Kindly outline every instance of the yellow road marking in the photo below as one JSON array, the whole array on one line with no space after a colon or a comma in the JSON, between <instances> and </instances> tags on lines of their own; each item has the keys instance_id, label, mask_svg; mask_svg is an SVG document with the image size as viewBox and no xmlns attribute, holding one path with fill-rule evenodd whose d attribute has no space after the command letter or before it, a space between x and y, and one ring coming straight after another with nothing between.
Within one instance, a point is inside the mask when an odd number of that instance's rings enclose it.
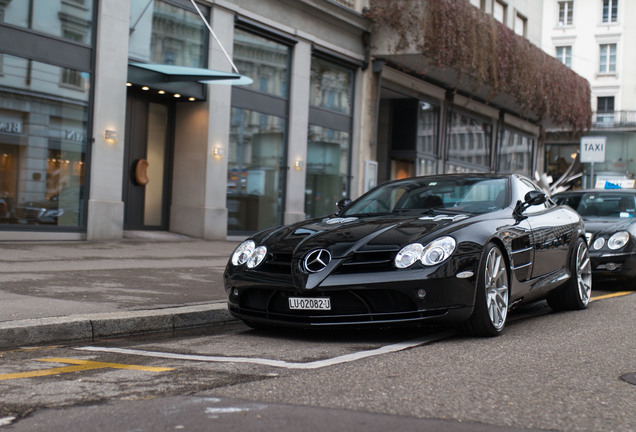
<instances>
[{"instance_id":1,"label":"yellow road marking","mask_svg":"<svg viewBox=\"0 0 636 432\"><path fill-rule=\"evenodd\" d=\"M172 368L153 367L136 365L132 365L91 361L62 358L50 358L48 359L38 359L36 361L74 364L75 366L58 367L54 368L27 372L3 374L0 374L0 380L5 380L27 378L46 376L89 370L109 368L116 369L139 370L153 372L161 372L173 370Z\"/></svg>"},{"instance_id":2,"label":"yellow road marking","mask_svg":"<svg viewBox=\"0 0 636 432\"><path fill-rule=\"evenodd\" d=\"M593 297L590 298L591 301L606 299L611 298L628 295L634 293L631 291L620 291L622 292L617 292L609 294Z\"/></svg>"}]
</instances>

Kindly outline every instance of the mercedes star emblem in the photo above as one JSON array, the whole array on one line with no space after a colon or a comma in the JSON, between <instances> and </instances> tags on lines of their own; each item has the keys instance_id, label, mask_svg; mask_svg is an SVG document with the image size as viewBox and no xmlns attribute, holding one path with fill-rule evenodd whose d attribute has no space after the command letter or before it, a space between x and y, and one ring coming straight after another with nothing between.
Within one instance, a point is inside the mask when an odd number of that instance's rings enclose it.
<instances>
[{"instance_id":1,"label":"mercedes star emblem","mask_svg":"<svg viewBox=\"0 0 636 432\"><path fill-rule=\"evenodd\" d=\"M327 266L331 260L331 255L329 251L325 249L318 249L309 253L305 258L303 262L305 270L311 273L315 273L320 271L327 267Z\"/></svg>"}]
</instances>

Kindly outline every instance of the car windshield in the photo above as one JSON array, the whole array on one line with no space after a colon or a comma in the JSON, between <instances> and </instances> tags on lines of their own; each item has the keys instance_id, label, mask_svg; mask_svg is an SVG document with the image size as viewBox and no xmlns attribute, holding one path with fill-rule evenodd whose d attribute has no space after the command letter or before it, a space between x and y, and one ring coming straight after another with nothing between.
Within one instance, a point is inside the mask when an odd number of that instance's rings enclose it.
<instances>
[{"instance_id":1,"label":"car windshield","mask_svg":"<svg viewBox=\"0 0 636 432\"><path fill-rule=\"evenodd\" d=\"M388 183L373 190L356 201L340 215L345 216L377 215L384 214L419 214L435 212L452 212L478 214L501 209L507 207L508 187L508 178L469 177L454 177L423 177Z\"/></svg>"},{"instance_id":2,"label":"car windshield","mask_svg":"<svg viewBox=\"0 0 636 432\"><path fill-rule=\"evenodd\" d=\"M558 204L567 205L575 210L582 216L588 218L632 218L636 213L636 206L635 195L630 194L606 192L592 192L588 193L556 196L554 199Z\"/></svg>"}]
</instances>

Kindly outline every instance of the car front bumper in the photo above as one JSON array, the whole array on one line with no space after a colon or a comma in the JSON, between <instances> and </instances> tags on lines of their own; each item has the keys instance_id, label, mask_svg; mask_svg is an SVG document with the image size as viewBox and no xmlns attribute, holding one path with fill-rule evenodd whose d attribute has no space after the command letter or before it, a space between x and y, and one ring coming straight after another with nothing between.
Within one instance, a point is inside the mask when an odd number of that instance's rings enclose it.
<instances>
[{"instance_id":1,"label":"car front bumper","mask_svg":"<svg viewBox=\"0 0 636 432\"><path fill-rule=\"evenodd\" d=\"M590 252L593 279L599 282L622 281L633 280L636 276L636 252L630 252L608 253L598 253Z\"/></svg>"},{"instance_id":2,"label":"car front bumper","mask_svg":"<svg viewBox=\"0 0 636 432\"><path fill-rule=\"evenodd\" d=\"M472 313L475 300L476 272L479 256L475 255L452 261L435 269L427 268L347 274L331 274L316 288L309 290L295 287L290 274L264 275L247 271L225 272L225 283L229 311L237 318L249 323L276 326L311 327L385 325L433 323L457 323L467 320ZM289 297L312 298L330 298L331 310L291 310L289 304Z\"/></svg>"}]
</instances>

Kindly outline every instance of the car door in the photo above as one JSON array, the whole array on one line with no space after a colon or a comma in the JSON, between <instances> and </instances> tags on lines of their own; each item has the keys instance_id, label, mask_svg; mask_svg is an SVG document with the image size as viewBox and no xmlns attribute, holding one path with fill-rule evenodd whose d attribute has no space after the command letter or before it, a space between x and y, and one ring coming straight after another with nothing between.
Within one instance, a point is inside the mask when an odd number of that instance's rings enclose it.
<instances>
[{"instance_id":1,"label":"car door","mask_svg":"<svg viewBox=\"0 0 636 432\"><path fill-rule=\"evenodd\" d=\"M532 278L538 277L555 272L567 267L569 246L573 236L574 225L570 219L568 212L559 206L555 205L551 200L547 200L545 203L528 207L524 213L532 230L531 242L534 250L534 263L532 271ZM534 184L524 179L520 179L524 187L529 191L538 189Z\"/></svg>"}]
</instances>

